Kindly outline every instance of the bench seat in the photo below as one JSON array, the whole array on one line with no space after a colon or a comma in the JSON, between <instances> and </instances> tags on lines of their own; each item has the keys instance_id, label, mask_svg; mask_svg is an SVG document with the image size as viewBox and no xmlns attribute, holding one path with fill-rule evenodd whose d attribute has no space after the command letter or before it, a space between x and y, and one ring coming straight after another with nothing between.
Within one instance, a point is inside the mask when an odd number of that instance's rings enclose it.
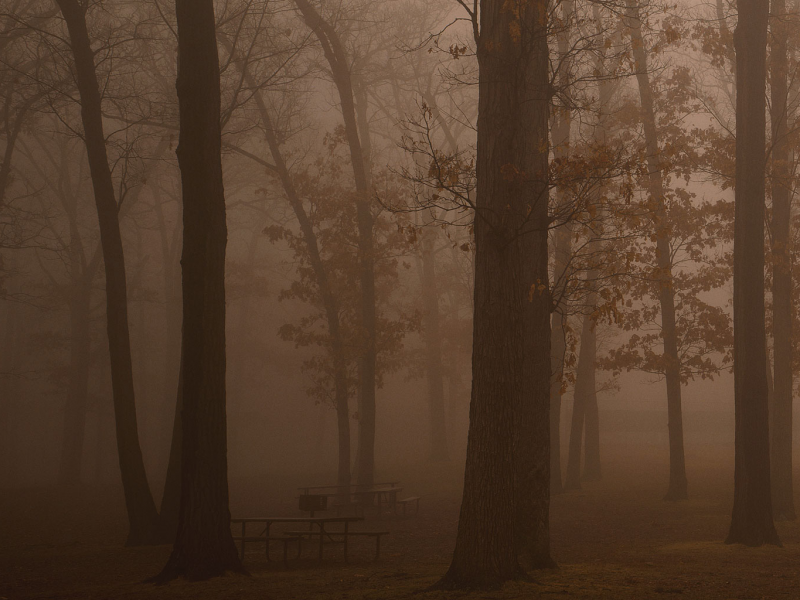
<instances>
[{"instance_id":1,"label":"bench seat","mask_svg":"<svg viewBox=\"0 0 800 600\"><path fill-rule=\"evenodd\" d=\"M245 548L245 543L249 542L254 543L266 543L266 548L267 558L269 561L269 543L272 541L278 541L283 543L283 563L288 568L288 546L290 542L298 542L298 556L300 556L302 537L297 535L291 535L287 533L286 535L276 536L233 536L233 540L241 542L240 558L244 560Z\"/></svg>"},{"instance_id":2,"label":"bench seat","mask_svg":"<svg viewBox=\"0 0 800 600\"><path fill-rule=\"evenodd\" d=\"M385 535L389 535L390 531L332 531L326 531L322 535L319 531L306 530L304 531L286 531L286 535L310 539L319 538L321 534L324 538L322 544L342 544L344 547L344 554L345 562L347 562L347 538L355 536L358 537L374 537L376 541L376 547L375 560L378 560L380 556L380 547L381 537Z\"/></svg>"},{"instance_id":3,"label":"bench seat","mask_svg":"<svg viewBox=\"0 0 800 600\"><path fill-rule=\"evenodd\" d=\"M407 515L407 507L410 503L415 505L415 510L414 514L417 514L419 511L419 505L420 497L409 497L402 499L398 499L395 504L395 514L397 514L397 510L398 506L402 506L402 513L404 517Z\"/></svg>"}]
</instances>

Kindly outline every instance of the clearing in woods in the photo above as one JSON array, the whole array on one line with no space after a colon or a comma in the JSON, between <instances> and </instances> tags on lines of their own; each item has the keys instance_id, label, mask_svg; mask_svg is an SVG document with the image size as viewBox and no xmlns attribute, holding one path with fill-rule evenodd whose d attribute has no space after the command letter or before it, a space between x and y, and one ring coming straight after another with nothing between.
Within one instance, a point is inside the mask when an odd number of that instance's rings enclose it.
<instances>
[{"instance_id":1,"label":"clearing in woods","mask_svg":"<svg viewBox=\"0 0 800 600\"><path fill-rule=\"evenodd\" d=\"M248 548L245 564L252 576L229 576L205 582L178 581L158 587L142 581L160 571L169 553L170 547L123 548L125 517L121 494L111 489L88 489L73 493L43 490L6 491L0 497L0 599L69 598L81 599L156 598L328 599L546 598L797 598L800 580L800 524L778 523L784 547L749 548L722 544L729 524L732 493L732 460L713 462L705 452L689 455L690 501L678 503L662 502L667 476L667 464L640 447L604 448L604 481L584 484L584 489L552 498L552 545L559 569L533 573L533 581L508 584L500 590L466 593L422 592L447 570L459 511L461 468L441 468L422 474L423 468L391 474L402 479L405 488L423 496L418 517L371 519L365 527L392 531L382 544L382 559L372 563L373 543L352 543L350 565L342 564L340 547L326 548L326 562L318 568L312 551L286 571L278 560L268 566L258 545ZM233 516L297 514L294 492L299 482L273 476L272 481L231 481Z\"/></svg>"}]
</instances>

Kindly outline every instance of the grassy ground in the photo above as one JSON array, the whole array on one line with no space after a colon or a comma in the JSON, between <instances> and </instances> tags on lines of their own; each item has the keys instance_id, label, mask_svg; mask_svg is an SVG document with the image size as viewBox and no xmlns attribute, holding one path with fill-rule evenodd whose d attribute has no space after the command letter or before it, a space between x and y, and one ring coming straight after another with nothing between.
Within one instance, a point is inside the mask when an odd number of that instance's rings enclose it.
<instances>
[{"instance_id":1,"label":"grassy ground","mask_svg":"<svg viewBox=\"0 0 800 600\"><path fill-rule=\"evenodd\" d=\"M794 522L778 524L784 547L747 548L722 544L729 523L732 476L730 463L715 464L696 456L690 475L690 501L672 504L659 499L665 487L666 466L630 456L619 448L616 456L607 452L605 481L585 485L583 490L554 496L552 506L553 553L560 568L534 573L530 582L509 583L498 591L465 593L425 592L446 570L453 547L460 495L457 469L403 474L407 492L423 495L419 517L370 519L363 528L390 529L379 563L372 562L373 542L364 539L353 542L351 565L342 564L339 548L328 548L327 560L321 567L310 557L293 562L290 570L265 561L262 548L249 549L245 562L251 576L228 576L205 582L178 581L158 587L142 581L158 572L169 554L169 547L122 548L125 531L124 509L118 491L102 489L76 491L30 490L0 494L0 599L39 598L112 599L133 598L352 599L529 598L800 598L800 526ZM231 482L233 515L293 514L295 481Z\"/></svg>"}]
</instances>

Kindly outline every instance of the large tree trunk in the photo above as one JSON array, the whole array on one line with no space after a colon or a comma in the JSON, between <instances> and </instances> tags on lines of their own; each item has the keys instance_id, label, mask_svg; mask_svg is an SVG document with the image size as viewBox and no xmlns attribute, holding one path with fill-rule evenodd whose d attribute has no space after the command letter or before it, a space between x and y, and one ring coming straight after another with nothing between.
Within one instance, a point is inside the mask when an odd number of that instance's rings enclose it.
<instances>
[{"instance_id":1,"label":"large tree trunk","mask_svg":"<svg viewBox=\"0 0 800 600\"><path fill-rule=\"evenodd\" d=\"M181 397L182 407L181 490L178 528L172 554L158 579L165 580L180 576L197 579L220 575L229 570L243 571L231 534L227 471L225 311L225 257L227 233L221 158L220 94L219 64L216 41L213 0L176 0L178 34L178 75L176 84L179 102L180 136L177 154L181 173L184 227L182 261L183 320L182 333Z\"/></svg>"},{"instance_id":2,"label":"large tree trunk","mask_svg":"<svg viewBox=\"0 0 800 600\"><path fill-rule=\"evenodd\" d=\"M764 274L765 133L766 122L765 113L766 48L769 5L764 0L738 0L738 23L734 35L737 68L735 208L734 237L734 381L735 403L735 456L734 501L731 523L726 543L741 543L754 546L766 543L781 544L773 523L771 492L766 368Z\"/></svg>"},{"instance_id":3,"label":"large tree trunk","mask_svg":"<svg viewBox=\"0 0 800 600\"><path fill-rule=\"evenodd\" d=\"M662 322L663 352L667 397L670 462L669 484L665 500L681 500L687 498L687 482L685 468L681 397L680 364L676 326L675 299L672 274L669 228L667 221L661 168L652 89L649 77L647 56L642 35L639 8L634 0L627 0L627 11L640 98L649 176L648 192L656 207L653 219L655 228L658 292Z\"/></svg>"},{"instance_id":4,"label":"large tree trunk","mask_svg":"<svg viewBox=\"0 0 800 600\"><path fill-rule=\"evenodd\" d=\"M555 567L550 552L549 514L551 473L551 417L550 413L551 359L550 319L553 301L549 283L548 253L549 205L549 114L551 102L550 64L547 37L547 17L549 6L548 0L532 0L520 3L520 20L525 31L518 42L522 51L519 75L522 85L517 91L522 102L514 109L519 111L518 136L512 151L517 155L500 169L501 177L508 164L520 165L525 180L523 189L515 192L520 195L519 208L524 208L526 216L518 230L523 260L522 270L523 346L523 388L518 400L514 430L515 446L515 494L515 541L522 564L530 568ZM517 43L512 21L511 41Z\"/></svg>"},{"instance_id":5,"label":"large tree trunk","mask_svg":"<svg viewBox=\"0 0 800 600\"><path fill-rule=\"evenodd\" d=\"M444 388L441 339L440 332L439 294L437 285L435 261L435 230L428 228L423 232L421 244L422 280L422 292L424 307L423 325L426 347L426 362L430 426L429 431L430 438L429 457L431 461L449 461L444 398Z\"/></svg>"},{"instance_id":6,"label":"large tree trunk","mask_svg":"<svg viewBox=\"0 0 800 600\"><path fill-rule=\"evenodd\" d=\"M354 99L354 91L347 55L335 29L320 16L316 9L306 0L295 0L295 3L322 46L338 92L357 193L357 214L359 277L361 290L361 325L363 332L362 349L359 361L359 418L357 480L359 486L370 487L374 480L374 468L376 373L376 303L375 294L373 220L369 187L369 171L360 137Z\"/></svg>"},{"instance_id":7,"label":"large tree trunk","mask_svg":"<svg viewBox=\"0 0 800 600\"><path fill-rule=\"evenodd\" d=\"M127 307L127 289L124 254L118 218L118 212L111 172L109 167L103 128L101 99L91 46L85 19L85 9L75 0L56 0L68 27L80 97L82 122L98 217L105 269L107 324L119 463L130 526L127 545L152 543L155 539L158 516L148 482L140 448L136 412Z\"/></svg>"},{"instance_id":8,"label":"large tree trunk","mask_svg":"<svg viewBox=\"0 0 800 600\"><path fill-rule=\"evenodd\" d=\"M779 520L792 520L796 518L793 497L792 464L792 299L792 254L790 233L791 213L791 191L787 118L788 30L785 0L772 0L771 84L772 166L772 231L773 285L774 391L771 445L772 504L775 518Z\"/></svg>"},{"instance_id":9,"label":"large tree trunk","mask_svg":"<svg viewBox=\"0 0 800 600\"><path fill-rule=\"evenodd\" d=\"M480 5L480 35L478 40L479 92L475 234L475 271L472 369L473 377L464 488L456 544L451 566L439 585L446 588L489 586L520 576L519 555L531 566L549 563L549 465L550 301L547 268L547 120L549 100L547 85L546 3L538 2L519 4L510 11L502 0L484 0Z\"/></svg>"}]
</instances>

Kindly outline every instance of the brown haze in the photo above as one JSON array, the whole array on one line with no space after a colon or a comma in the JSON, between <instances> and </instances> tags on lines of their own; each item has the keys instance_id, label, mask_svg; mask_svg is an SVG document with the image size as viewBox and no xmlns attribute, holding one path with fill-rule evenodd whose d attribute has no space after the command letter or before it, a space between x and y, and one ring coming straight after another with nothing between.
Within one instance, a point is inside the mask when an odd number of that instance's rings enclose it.
<instances>
[{"instance_id":1,"label":"brown haze","mask_svg":"<svg viewBox=\"0 0 800 600\"><path fill-rule=\"evenodd\" d=\"M797 598L800 546L793 487L793 398L800 361L793 246L800 227L794 203L800 141L800 4L783 0L724 0L672 4L650 0L0 0L0 598L540 598Z\"/></svg>"}]
</instances>

